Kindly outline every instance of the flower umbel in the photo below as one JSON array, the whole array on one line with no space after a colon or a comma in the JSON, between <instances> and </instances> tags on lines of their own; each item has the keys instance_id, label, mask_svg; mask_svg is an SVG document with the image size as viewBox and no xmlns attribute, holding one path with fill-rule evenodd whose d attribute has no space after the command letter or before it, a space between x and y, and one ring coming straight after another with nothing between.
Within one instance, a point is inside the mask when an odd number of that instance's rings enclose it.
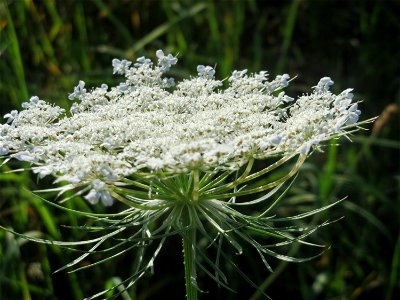
<instances>
[{"instance_id":1,"label":"flower umbel","mask_svg":"<svg viewBox=\"0 0 400 300\"><path fill-rule=\"evenodd\" d=\"M283 90L291 80L287 73L270 80L266 71L248 74L246 70L234 71L228 79L229 86L223 89L223 82L215 78L215 68L202 65L197 67L198 75L178 82L164 76L177 62L177 58L158 49L157 64L142 56L135 62L113 59L113 74L125 75L125 79L116 87L103 86L89 90L81 80L68 98L74 101L68 114L62 108L49 104L35 96L25 103L21 112L14 110L4 116L7 124L0 125L0 153L7 161L13 158L31 163L33 172L41 177L52 176L67 185L53 189L62 193L72 190L92 204L112 205L115 200L127 205L127 209L119 213L106 215L78 212L99 224L93 230L108 232L99 238L73 243L29 239L66 246L94 244L88 252L63 268L75 267L90 253L101 247L105 240L129 234L115 246L104 250L114 257L139 247L136 272L120 284L128 289L153 266L154 261L168 236L180 235L184 244L186 284L189 299L196 299L198 269L205 272L221 285L229 288L227 278L219 263L220 258L225 258L224 248L227 243L241 255L243 243L251 245L260 256L268 270L272 271L265 256L296 262L307 260L286 256L276 251L277 247L293 243L308 243L303 240L319 227L313 226L296 230L275 226L281 220L270 215L271 210L282 197L274 195L296 174L307 157L325 141L349 134L357 129L360 112L352 99L351 88L337 95L329 91L333 81L328 77L323 77L310 93L295 99L286 95ZM202 238L215 248L216 259L211 259L204 254L203 247L198 241ZM269 177L270 172L292 163L291 169L281 178ZM248 215L241 212L241 206L254 206L262 209L258 215ZM269 165L261 169L254 167L254 162L268 160ZM305 218L327 207L284 220ZM63 209L62 206L44 199L48 203ZM145 255L146 249L153 249L150 256ZM101 296L105 291L90 298Z\"/></svg>"}]
</instances>

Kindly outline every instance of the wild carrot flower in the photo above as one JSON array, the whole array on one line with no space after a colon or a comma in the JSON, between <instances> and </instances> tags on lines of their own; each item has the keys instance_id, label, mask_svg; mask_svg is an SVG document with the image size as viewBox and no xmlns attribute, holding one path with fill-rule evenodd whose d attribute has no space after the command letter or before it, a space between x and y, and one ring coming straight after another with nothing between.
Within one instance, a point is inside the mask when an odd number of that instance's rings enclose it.
<instances>
[{"instance_id":1,"label":"wild carrot flower","mask_svg":"<svg viewBox=\"0 0 400 300\"><path fill-rule=\"evenodd\" d=\"M19 112L14 110L4 116L6 124L0 125L0 154L8 161L13 158L31 163L31 170L40 177L51 176L65 185L53 189L61 194L70 190L84 197L89 203L109 206L118 200L128 207L119 213L98 215L85 212L75 212L93 220L97 225L91 229L104 233L101 237L85 241L69 242L39 241L67 246L93 244L89 251L65 267L74 267L87 256L99 249L106 240L113 238L118 244L102 250L113 257L138 248L138 262L135 273L122 283L127 289L131 286L151 268L167 237L173 235L181 235L183 241L187 295L188 299L196 299L198 271L204 272L223 286L229 288L228 279L220 266L226 244L235 248L238 255L243 252L243 243L252 245L267 268L271 270L267 256L289 261L304 261L278 253L277 248L294 242L308 244L304 241L317 227L295 229L275 226L279 220L270 213L281 197L274 196L298 171L308 156L324 142L348 134L357 129L360 112L349 88L336 96L330 91L333 81L325 76L313 87L311 92L294 99L284 92L291 79L287 73L271 79L266 71L248 74L247 70L236 71L224 82L215 78L215 68L202 65L197 67L198 75L176 82L164 75L177 63L177 58L158 49L157 64L142 56L135 62L113 59L113 74L125 75L125 79L118 86L110 88L105 84L97 88L87 88L84 81L80 81L68 98L73 101L70 112L34 97L22 105L24 109ZM292 159L296 161L286 175L269 181L267 175L283 165L291 164ZM262 205L263 211L257 215L248 215L242 212L242 206ZM216 248L216 258L209 258L204 253L204 243L198 243L200 238ZM260 170L254 168L255 161L275 160ZM284 219L288 221L307 217L325 208ZM129 238L117 239L124 232L129 232ZM145 255L146 249L152 249L151 256ZM44 200L53 206L62 207L58 204ZM92 297L101 296L105 291Z\"/></svg>"}]
</instances>

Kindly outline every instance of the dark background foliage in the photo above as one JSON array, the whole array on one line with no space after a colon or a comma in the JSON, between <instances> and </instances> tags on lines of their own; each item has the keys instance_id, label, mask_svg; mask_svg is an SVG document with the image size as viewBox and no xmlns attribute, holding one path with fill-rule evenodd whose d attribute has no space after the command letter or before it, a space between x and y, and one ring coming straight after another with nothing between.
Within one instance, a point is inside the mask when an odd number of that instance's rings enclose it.
<instances>
[{"instance_id":1,"label":"dark background foliage","mask_svg":"<svg viewBox=\"0 0 400 300\"><path fill-rule=\"evenodd\" d=\"M379 119L355 136L352 144L343 139L339 148L333 143L325 148L324 153L318 153L304 166L294 188L276 212L283 215L321 206L348 195L347 200L309 222L316 223L344 216L342 220L320 230L314 239L327 243L331 248L312 261L301 264L289 264L272 261L275 272L270 274L251 251L241 257L229 252L256 284L274 299L397 299L400 295L400 236L399 159L400 45L400 1L338 1L330 0L254 1L90 0L86 1L28 0L0 0L0 112L3 116L34 94L68 108L67 97L80 78L90 86L119 81L112 77L111 59L115 57L134 60L143 54L154 58L155 50L160 49L179 55L180 61L173 75L179 78L194 74L197 64L217 65L217 76L224 78L234 69L268 70L272 76L282 73L299 76L292 84L288 94L296 95L306 92L324 76L330 76L335 81L334 92L350 87L355 88L355 98L361 100L362 119L380 115ZM117 275L123 278L129 274L133 258L129 255L100 267L74 274L52 272L74 258L76 254L57 247L34 244L0 231L0 299L80 299L113 284ZM21 232L48 238L72 241L85 238L81 231L59 227L79 223L74 217L49 207L27 192L52 182L39 182L28 173L4 173L9 167L3 165L0 176L0 224ZM184 287L180 239L171 239L155 264L155 275L144 278L131 293L132 299L183 299ZM204 274L200 278L200 285L206 292L201 299L262 299L253 287L232 271L230 285L237 293L218 288ZM287 250L296 256L316 255L315 250L295 247ZM78 198L72 207L85 209L85 203Z\"/></svg>"}]
</instances>

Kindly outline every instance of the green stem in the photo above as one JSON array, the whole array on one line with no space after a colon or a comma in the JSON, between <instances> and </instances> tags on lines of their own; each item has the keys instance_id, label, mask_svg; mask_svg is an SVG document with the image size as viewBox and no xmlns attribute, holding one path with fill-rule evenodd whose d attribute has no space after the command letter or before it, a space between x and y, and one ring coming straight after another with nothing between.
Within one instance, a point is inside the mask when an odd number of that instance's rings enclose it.
<instances>
[{"instance_id":1,"label":"green stem","mask_svg":"<svg viewBox=\"0 0 400 300\"><path fill-rule=\"evenodd\" d=\"M229 183L215 188L210 189L206 192L214 192L217 190L228 190L233 188L237 186L243 182L247 177L251 171L252 168L254 163L254 158L250 158L245 170L244 171L235 181Z\"/></svg>"},{"instance_id":2,"label":"green stem","mask_svg":"<svg viewBox=\"0 0 400 300\"><path fill-rule=\"evenodd\" d=\"M194 259L195 255L196 230L197 228L190 228L183 238L183 246L184 262L185 274L186 296L186 300L197 300L197 290L192 283L192 277L194 280L196 275L194 271L195 263Z\"/></svg>"},{"instance_id":3,"label":"green stem","mask_svg":"<svg viewBox=\"0 0 400 300\"><path fill-rule=\"evenodd\" d=\"M199 199L199 169L198 171L197 169L193 171L193 193L192 198L194 202L197 202Z\"/></svg>"}]
</instances>

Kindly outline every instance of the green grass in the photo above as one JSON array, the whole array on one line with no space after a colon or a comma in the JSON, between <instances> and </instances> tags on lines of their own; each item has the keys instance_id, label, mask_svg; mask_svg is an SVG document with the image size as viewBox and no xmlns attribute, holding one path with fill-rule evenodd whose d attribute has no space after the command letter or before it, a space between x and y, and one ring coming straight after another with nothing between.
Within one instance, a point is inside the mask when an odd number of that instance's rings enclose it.
<instances>
[{"instance_id":1,"label":"green grass","mask_svg":"<svg viewBox=\"0 0 400 300\"><path fill-rule=\"evenodd\" d=\"M363 119L378 115L390 104L400 105L400 94L398 69L400 20L395 13L400 7L399 1L215 1L211 0L197 1L112 1L22 1L0 0L0 113L5 114L34 95L67 107L67 95L80 78L90 85L115 82L109 75L113 57L135 59L142 55L153 55L156 49L162 48L182 57L179 68L173 75L179 77L194 73L197 64L217 65L218 76L226 77L233 69L270 70L272 76L282 73L299 76L288 93L299 94L307 91L305 87L313 85L323 76L331 76L335 82L335 91L354 86L356 99L362 99ZM372 137L369 130L355 136L353 144L341 139L339 147L332 143L305 165L286 199L276 212L283 215L315 208L346 196L347 200L312 221L317 223L329 219L345 218L324 228L315 235L314 240L326 243L332 247L319 258L304 264L275 263L272 274L261 268L251 254L239 258L239 266L274 299L396 299L400 294L400 233L399 113L387 118L378 135ZM72 274L53 272L75 258L79 254L53 246L36 245L0 230L0 299L81 299L109 286L128 275L136 256L127 256L103 267ZM3 165L0 175L0 224L16 231L54 239L75 240L84 238L84 232L62 226L83 224L84 220L64 211L60 211L33 197L29 190L51 185L51 181L39 182L29 173L4 173L10 169ZM171 241L155 264L155 275L144 278L124 299L156 299L170 292L164 299L182 299L184 294L183 270L179 241ZM204 276L199 285L209 292L200 299L263 299L249 284L234 276L230 282L236 294L218 288ZM81 198L67 203L70 209L91 209ZM292 254L299 257L311 255L305 247L287 249ZM33 263L39 263L41 270L39 277L32 275Z\"/></svg>"}]
</instances>

